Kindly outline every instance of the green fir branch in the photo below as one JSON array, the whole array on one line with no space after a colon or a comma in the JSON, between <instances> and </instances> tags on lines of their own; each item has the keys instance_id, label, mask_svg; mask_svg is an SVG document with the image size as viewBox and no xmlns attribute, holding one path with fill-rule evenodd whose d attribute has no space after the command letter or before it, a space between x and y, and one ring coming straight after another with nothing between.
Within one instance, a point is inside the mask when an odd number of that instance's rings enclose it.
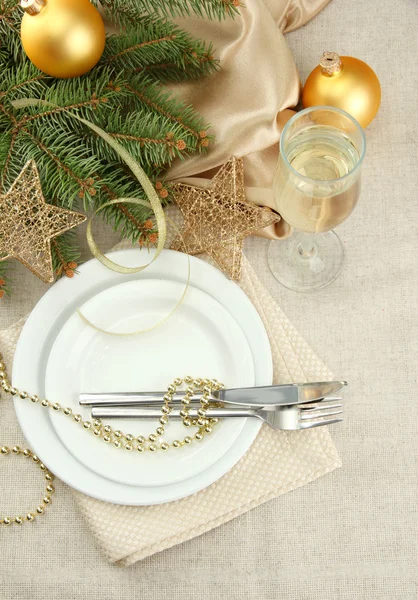
<instances>
[{"instance_id":1,"label":"green fir branch","mask_svg":"<svg viewBox=\"0 0 418 600\"><path fill-rule=\"evenodd\" d=\"M51 107L33 106L18 110L14 113L20 122L26 126L28 122L43 119L48 119L48 124L58 123L70 129L74 129L76 122L66 111L70 111L85 119L103 123L112 109L111 105L121 105L129 95L123 86L118 86L119 77L114 78L113 73L105 69L100 71L94 80L86 76L64 80L59 80L59 84L45 88L42 92L42 99L51 104ZM24 90L17 98L27 98L28 93ZM41 97L38 93L33 97ZM4 102L7 108L7 101Z\"/></svg>"},{"instance_id":2,"label":"green fir branch","mask_svg":"<svg viewBox=\"0 0 418 600\"><path fill-rule=\"evenodd\" d=\"M75 272L76 267L73 267L71 263L76 263L78 266L81 255L81 250L79 246L78 237L75 230L71 230L51 241L51 247L54 273L59 277L67 274L66 271L70 271Z\"/></svg>"},{"instance_id":3,"label":"green fir branch","mask_svg":"<svg viewBox=\"0 0 418 600\"><path fill-rule=\"evenodd\" d=\"M32 96L39 97L47 90L46 84L50 81L50 78L37 69L29 62L24 62L13 67L3 69L0 73L0 101L3 102L7 101L10 102L23 96Z\"/></svg>"},{"instance_id":4,"label":"green fir branch","mask_svg":"<svg viewBox=\"0 0 418 600\"><path fill-rule=\"evenodd\" d=\"M104 11L107 18L112 22L125 27L135 25L146 15L162 16L166 18L172 17L196 15L202 18L206 17L210 19L215 19L220 21L228 17L233 17L239 13L238 8L239 2L232 0L122 0L101 0L100 3ZM98 0L93 0L93 3L97 5Z\"/></svg>"},{"instance_id":5,"label":"green fir branch","mask_svg":"<svg viewBox=\"0 0 418 600\"><path fill-rule=\"evenodd\" d=\"M0 133L0 174L1 172L0 181L0 193L5 193L6 189L3 183L4 181L4 171L10 156L11 145L12 139L12 135L8 132ZM0 114L0 123L1 121L1 112Z\"/></svg>"},{"instance_id":6,"label":"green fir branch","mask_svg":"<svg viewBox=\"0 0 418 600\"><path fill-rule=\"evenodd\" d=\"M0 282L5 282L0 284L0 296L9 295L11 294L11 288L12 280L9 276L8 271L8 263L4 261L0 261ZM0 300L1 302L1 297Z\"/></svg>"},{"instance_id":7,"label":"green fir branch","mask_svg":"<svg viewBox=\"0 0 418 600\"><path fill-rule=\"evenodd\" d=\"M155 64L160 66L156 78L166 81L196 78L212 73L218 69L218 63L213 57L213 46L196 39L172 23L157 19L145 18L133 29L127 31L123 36L115 35L108 38L103 58L104 63L114 67L117 71L124 70L142 72L148 69L152 72L152 68ZM167 65L167 70L162 69L162 65ZM174 65L175 69L169 68Z\"/></svg>"},{"instance_id":8,"label":"green fir branch","mask_svg":"<svg viewBox=\"0 0 418 600\"><path fill-rule=\"evenodd\" d=\"M7 269L7 263L3 261L0 261L0 278L3 279L6 277Z\"/></svg>"},{"instance_id":9,"label":"green fir branch","mask_svg":"<svg viewBox=\"0 0 418 600\"><path fill-rule=\"evenodd\" d=\"M127 204L118 204L107 206L101 210L100 215L107 224L111 226L114 231L119 233L125 239L129 239L133 244L138 242L138 241L145 231L144 222L152 216L152 211L148 208L143 206L126 203ZM149 201L141 188L137 188L127 197L138 198L147 201ZM110 189L102 189L102 195L106 194L109 199L116 199L122 195ZM117 190L117 186L113 189Z\"/></svg>"},{"instance_id":10,"label":"green fir branch","mask_svg":"<svg viewBox=\"0 0 418 600\"><path fill-rule=\"evenodd\" d=\"M13 159L10 164L5 180L9 186L18 175L23 165L30 159L35 159L41 176L43 191L48 202L57 196L61 206L71 208L77 198L82 199L85 205L89 205L95 193L91 181L91 173L96 171L101 167L101 162L97 157L93 156L86 145L81 143L80 136L60 128L58 122L52 130L46 128L38 121L30 128L22 128L16 139L14 146Z\"/></svg>"},{"instance_id":11,"label":"green fir branch","mask_svg":"<svg viewBox=\"0 0 418 600\"><path fill-rule=\"evenodd\" d=\"M196 137L185 134L183 124L172 122L170 118L156 114L150 114L143 106L137 111L125 116L122 111L116 110L109 115L106 131L124 147L146 170L150 168L151 175L165 166L171 164L174 158L183 158L196 150ZM91 132L86 135L92 145L93 151L104 159L111 154L116 162L120 160L117 154L112 150L102 138Z\"/></svg>"},{"instance_id":12,"label":"green fir branch","mask_svg":"<svg viewBox=\"0 0 418 600\"><path fill-rule=\"evenodd\" d=\"M0 43L3 50L2 54L7 54L8 60L6 61L12 60L17 63L25 60L25 55L24 55L20 38L20 26L22 15L22 11L17 0L0 0Z\"/></svg>"},{"instance_id":13,"label":"green fir branch","mask_svg":"<svg viewBox=\"0 0 418 600\"><path fill-rule=\"evenodd\" d=\"M144 67L137 67L133 72L146 75L162 83L172 83L170 82L180 83L187 80L198 79L210 75L217 70L219 63L211 56L211 47L208 48L208 55L201 54L197 59L190 62L186 60L184 66L180 67L173 62L165 62L157 63Z\"/></svg>"},{"instance_id":14,"label":"green fir branch","mask_svg":"<svg viewBox=\"0 0 418 600\"><path fill-rule=\"evenodd\" d=\"M202 133L207 133L209 126L200 115L197 115L191 106L187 106L184 102L175 97L172 93L164 90L157 84L150 79L142 76L133 76L127 87L131 92L136 103L135 110L145 110L154 115L167 119L170 124L170 129L178 127L183 133L187 146L195 151L205 150L205 145L202 146Z\"/></svg>"}]
</instances>

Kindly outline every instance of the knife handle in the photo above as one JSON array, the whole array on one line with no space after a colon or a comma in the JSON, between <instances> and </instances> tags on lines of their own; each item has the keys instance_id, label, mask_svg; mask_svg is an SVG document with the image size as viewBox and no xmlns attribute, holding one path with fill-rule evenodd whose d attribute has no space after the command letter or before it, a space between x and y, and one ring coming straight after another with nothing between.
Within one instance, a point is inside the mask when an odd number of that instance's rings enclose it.
<instances>
[{"instance_id":1,"label":"knife handle","mask_svg":"<svg viewBox=\"0 0 418 600\"><path fill-rule=\"evenodd\" d=\"M161 410L149 409L131 406L129 407L120 407L96 407L92 409L92 418L100 419L115 418L124 418L157 419L161 417ZM228 410L221 408L219 409L210 409L210 418L217 418L232 417L239 418L258 417L256 410L249 408L237 408ZM179 410L173 410L170 414L170 418L178 419L182 419ZM191 410L189 414L190 418L198 418L197 410Z\"/></svg>"}]
</instances>

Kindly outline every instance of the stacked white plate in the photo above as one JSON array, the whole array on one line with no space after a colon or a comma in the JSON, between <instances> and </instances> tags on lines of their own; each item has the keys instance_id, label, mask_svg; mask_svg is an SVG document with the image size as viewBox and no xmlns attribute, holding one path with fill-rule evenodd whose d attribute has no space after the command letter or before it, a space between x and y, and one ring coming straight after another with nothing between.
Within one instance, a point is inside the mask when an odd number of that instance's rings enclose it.
<instances>
[{"instance_id":1,"label":"stacked white plate","mask_svg":"<svg viewBox=\"0 0 418 600\"><path fill-rule=\"evenodd\" d=\"M47 292L30 315L19 340L14 360L13 383L19 388L69 407L89 420L89 409L79 407L78 398L81 392L116 392L164 390L173 379L185 376L217 378L229 387L268 385L272 383L272 363L269 342L261 319L246 295L217 269L194 257L190 257L191 271L190 285L183 303L165 324L144 334L126 337L111 336L98 332L84 323L75 311L79 306L86 317L102 328L116 332L128 332L149 327L161 320L171 311L183 293L187 277L188 257L166 249L155 262L139 275L122 275L108 270L95 259L81 266L79 275L72 280L62 279ZM252 444L260 428L258 420L244 419L221 420L203 441L166 452L137 454L115 449L88 433L64 415L18 399L14 402L18 419L31 448L58 477L74 488L93 497L109 502L134 505L147 505L172 501L192 494L212 484L236 464ZM108 254L116 262L129 267L149 263L150 254L133 248ZM130 420L112 422L112 426L135 435L151 432L159 423ZM167 442L185 436L182 423L170 422L166 429Z\"/></svg>"}]
</instances>

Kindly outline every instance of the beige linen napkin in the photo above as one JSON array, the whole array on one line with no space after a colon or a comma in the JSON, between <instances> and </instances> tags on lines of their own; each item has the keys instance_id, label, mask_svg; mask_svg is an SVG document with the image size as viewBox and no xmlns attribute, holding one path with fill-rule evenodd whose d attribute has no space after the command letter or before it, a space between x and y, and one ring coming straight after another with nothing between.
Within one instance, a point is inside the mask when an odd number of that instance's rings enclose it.
<instances>
[{"instance_id":1,"label":"beige linen napkin","mask_svg":"<svg viewBox=\"0 0 418 600\"><path fill-rule=\"evenodd\" d=\"M232 470L210 487L188 498L167 504L145 507L133 507L108 504L74 492L76 499L89 527L109 560L121 566L127 566L148 556L204 533L271 499L314 480L340 466L341 462L328 430L324 427L302 432L276 432L264 426L248 452ZM332 377L330 371L314 353L261 284L248 261L243 257L242 277L240 285L260 314L269 336L273 357L275 383L300 382L311 380L325 380ZM13 354L24 320L6 330L0 331L0 348L11 372ZM9 426L6 430L8 438L15 440L18 436L14 435ZM48 463L47 457L41 457Z\"/></svg>"}]
</instances>

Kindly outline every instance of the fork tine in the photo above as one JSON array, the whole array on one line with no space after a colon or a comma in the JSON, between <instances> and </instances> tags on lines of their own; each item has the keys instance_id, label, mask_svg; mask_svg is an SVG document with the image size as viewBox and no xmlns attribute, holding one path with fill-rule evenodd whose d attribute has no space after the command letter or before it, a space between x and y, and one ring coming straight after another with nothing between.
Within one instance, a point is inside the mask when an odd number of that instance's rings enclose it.
<instances>
[{"instance_id":1,"label":"fork tine","mask_svg":"<svg viewBox=\"0 0 418 600\"><path fill-rule=\"evenodd\" d=\"M307 429L321 426L330 425L336 423L341 422L344 420L342 418L339 418L335 419L319 421L303 422L299 424L299 428L302 429Z\"/></svg>"},{"instance_id":2,"label":"fork tine","mask_svg":"<svg viewBox=\"0 0 418 600\"><path fill-rule=\"evenodd\" d=\"M331 409L340 408L343 406L342 403L330 404L321 402L320 404L312 406L313 405L305 406L299 406L300 410L307 413L316 411L320 411L326 409Z\"/></svg>"},{"instance_id":3,"label":"fork tine","mask_svg":"<svg viewBox=\"0 0 418 600\"><path fill-rule=\"evenodd\" d=\"M332 398L330 397L322 398L322 400L313 400L310 402L305 402L302 404L298 404L298 407L302 410L308 410L316 408L320 409L321 408L328 408L331 403L335 403L339 404L343 401L342 396L333 396Z\"/></svg>"},{"instance_id":4,"label":"fork tine","mask_svg":"<svg viewBox=\"0 0 418 600\"><path fill-rule=\"evenodd\" d=\"M342 408L341 410L332 410L317 412L314 413L316 414L311 414L311 412L304 413L299 415L299 420L306 420L316 418L322 418L344 413L343 412Z\"/></svg>"},{"instance_id":5,"label":"fork tine","mask_svg":"<svg viewBox=\"0 0 418 600\"><path fill-rule=\"evenodd\" d=\"M312 400L309 402L297 404L301 408L309 408L313 406L327 404L331 402L340 402L344 399L340 396L335 396L331 397L327 397L320 399Z\"/></svg>"}]
</instances>

